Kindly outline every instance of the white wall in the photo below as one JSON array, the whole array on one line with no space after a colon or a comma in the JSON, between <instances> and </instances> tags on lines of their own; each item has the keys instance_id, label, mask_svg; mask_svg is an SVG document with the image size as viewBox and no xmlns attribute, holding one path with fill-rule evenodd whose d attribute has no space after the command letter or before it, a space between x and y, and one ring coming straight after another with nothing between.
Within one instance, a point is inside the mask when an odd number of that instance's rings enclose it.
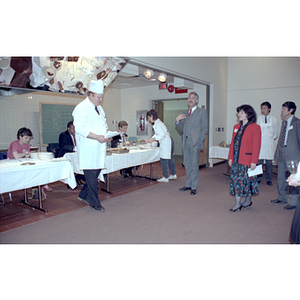
<instances>
[{"instance_id":1,"label":"white wall","mask_svg":"<svg viewBox=\"0 0 300 300\"><path fill-rule=\"evenodd\" d=\"M132 61L168 72L168 71L177 75L203 82L211 85L211 102L209 118L210 116L210 126L209 130L210 140L209 145L218 145L219 142L226 139L227 108L227 87L228 61L227 57L131 57ZM218 127L225 127L225 132L215 132L215 121Z\"/></svg>"},{"instance_id":2,"label":"white wall","mask_svg":"<svg viewBox=\"0 0 300 300\"><path fill-rule=\"evenodd\" d=\"M277 118L281 123L280 112L282 104L286 101L294 101L297 106L296 116L300 117L300 58L270 57L260 57L242 58L228 58L228 85L227 132L226 142L230 142L232 135L232 128L237 121L236 116L236 107L242 104L248 104L254 107L258 116L260 116L260 104L264 101L269 101L272 106L271 114Z\"/></svg>"},{"instance_id":3,"label":"white wall","mask_svg":"<svg viewBox=\"0 0 300 300\"><path fill-rule=\"evenodd\" d=\"M64 103L77 104L85 98L85 96L72 95L68 94L60 94L48 92L35 92L6 97L0 97L0 124L1 128L0 149L7 149L12 141L17 140L17 132L19 128L24 127L31 129L34 137L30 144L35 147L39 147L39 102L54 103ZM109 90L105 92L103 106L106 112L109 129L113 130L117 130L117 125L111 123L114 120L120 120L121 115L120 110L120 91L116 90Z\"/></svg>"},{"instance_id":4,"label":"white wall","mask_svg":"<svg viewBox=\"0 0 300 300\"><path fill-rule=\"evenodd\" d=\"M153 100L182 99L187 99L189 93L179 94L171 93L166 90L159 90L157 85L156 87L150 86L149 87L137 88L131 88L122 90L121 95L121 118L129 124L127 132L129 136L136 136L136 123L137 125L136 112L138 110L148 110L152 109ZM200 98L199 102L199 106L204 105L205 107L205 87L202 85L194 84L194 91L198 92ZM152 134L152 126L148 126L148 135L140 138L150 138ZM187 101L186 104L181 105L177 108L183 108L182 112L187 109ZM167 104L165 107L166 110L170 109ZM175 125L175 119L174 121L174 127Z\"/></svg>"}]
</instances>

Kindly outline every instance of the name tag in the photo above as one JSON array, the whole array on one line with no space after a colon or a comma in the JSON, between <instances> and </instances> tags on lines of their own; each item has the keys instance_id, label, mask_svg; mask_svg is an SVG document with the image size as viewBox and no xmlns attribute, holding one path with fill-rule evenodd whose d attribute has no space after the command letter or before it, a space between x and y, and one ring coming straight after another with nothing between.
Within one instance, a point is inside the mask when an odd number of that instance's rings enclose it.
<instances>
[{"instance_id":1,"label":"name tag","mask_svg":"<svg viewBox=\"0 0 300 300\"><path fill-rule=\"evenodd\" d=\"M234 128L234 132L238 132L238 131L237 127L235 130Z\"/></svg>"},{"instance_id":2,"label":"name tag","mask_svg":"<svg viewBox=\"0 0 300 300\"><path fill-rule=\"evenodd\" d=\"M292 130L293 129L293 125L289 126L288 130Z\"/></svg>"}]
</instances>

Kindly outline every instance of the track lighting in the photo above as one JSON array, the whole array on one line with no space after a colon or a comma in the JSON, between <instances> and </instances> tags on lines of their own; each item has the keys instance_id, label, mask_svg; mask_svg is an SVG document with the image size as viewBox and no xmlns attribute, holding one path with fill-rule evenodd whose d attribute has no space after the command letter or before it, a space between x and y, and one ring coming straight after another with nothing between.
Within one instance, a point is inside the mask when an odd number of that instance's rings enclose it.
<instances>
[{"instance_id":1,"label":"track lighting","mask_svg":"<svg viewBox=\"0 0 300 300\"><path fill-rule=\"evenodd\" d=\"M148 69L144 71L144 75L147 79L151 79L153 77L154 73L152 70Z\"/></svg>"},{"instance_id":2,"label":"track lighting","mask_svg":"<svg viewBox=\"0 0 300 300\"><path fill-rule=\"evenodd\" d=\"M166 82L167 78L167 75L163 73L160 73L159 77L158 75L158 80L161 82Z\"/></svg>"}]
</instances>

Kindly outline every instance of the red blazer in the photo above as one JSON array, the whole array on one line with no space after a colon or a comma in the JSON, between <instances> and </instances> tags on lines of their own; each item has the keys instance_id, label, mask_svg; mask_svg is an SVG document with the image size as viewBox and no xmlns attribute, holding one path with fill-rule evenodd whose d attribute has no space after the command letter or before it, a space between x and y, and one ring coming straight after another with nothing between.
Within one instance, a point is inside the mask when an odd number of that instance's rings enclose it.
<instances>
[{"instance_id":1,"label":"red blazer","mask_svg":"<svg viewBox=\"0 0 300 300\"><path fill-rule=\"evenodd\" d=\"M250 123L246 128L242 137L239 154L238 161L239 164L250 166L251 162L257 164L259 156L261 144L261 130L260 126L255 123ZM234 139L241 125L240 123L234 126L234 128L230 148L228 158L233 160L233 155Z\"/></svg>"}]
</instances>

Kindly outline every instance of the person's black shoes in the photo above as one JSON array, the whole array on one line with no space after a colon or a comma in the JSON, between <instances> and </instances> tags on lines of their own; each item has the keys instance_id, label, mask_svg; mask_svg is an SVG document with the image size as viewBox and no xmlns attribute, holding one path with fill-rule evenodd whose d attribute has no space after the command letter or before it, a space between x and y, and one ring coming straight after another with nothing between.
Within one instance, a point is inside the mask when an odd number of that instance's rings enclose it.
<instances>
[{"instance_id":1,"label":"person's black shoes","mask_svg":"<svg viewBox=\"0 0 300 300\"><path fill-rule=\"evenodd\" d=\"M78 195L78 198L79 200L84 202L89 205L89 202L86 200L82 198L81 199Z\"/></svg>"},{"instance_id":2,"label":"person's black shoes","mask_svg":"<svg viewBox=\"0 0 300 300\"><path fill-rule=\"evenodd\" d=\"M230 209L231 212L235 212L242 209L242 204L241 206L235 209L231 208L233 209Z\"/></svg>"},{"instance_id":3,"label":"person's black shoes","mask_svg":"<svg viewBox=\"0 0 300 300\"><path fill-rule=\"evenodd\" d=\"M273 185L271 181L267 181L267 185L272 186Z\"/></svg>"},{"instance_id":4,"label":"person's black shoes","mask_svg":"<svg viewBox=\"0 0 300 300\"><path fill-rule=\"evenodd\" d=\"M105 208L101 206L90 206L91 208L100 212L105 212Z\"/></svg>"},{"instance_id":5,"label":"person's black shoes","mask_svg":"<svg viewBox=\"0 0 300 300\"><path fill-rule=\"evenodd\" d=\"M191 194L192 195L196 195L196 190L191 189L190 195Z\"/></svg>"},{"instance_id":6,"label":"person's black shoes","mask_svg":"<svg viewBox=\"0 0 300 300\"><path fill-rule=\"evenodd\" d=\"M289 204L288 203L285 207L284 205L284 209L287 210L291 210L296 208L297 207Z\"/></svg>"},{"instance_id":7,"label":"person's black shoes","mask_svg":"<svg viewBox=\"0 0 300 300\"><path fill-rule=\"evenodd\" d=\"M181 188L178 190L181 191L191 190L191 187L187 187L185 186Z\"/></svg>"},{"instance_id":8,"label":"person's black shoes","mask_svg":"<svg viewBox=\"0 0 300 300\"><path fill-rule=\"evenodd\" d=\"M271 200L271 203L285 203L287 202L283 201L277 199L275 200Z\"/></svg>"},{"instance_id":9,"label":"person's black shoes","mask_svg":"<svg viewBox=\"0 0 300 300\"><path fill-rule=\"evenodd\" d=\"M251 202L247 205L242 205L242 208L244 208L252 206L252 202Z\"/></svg>"}]
</instances>

